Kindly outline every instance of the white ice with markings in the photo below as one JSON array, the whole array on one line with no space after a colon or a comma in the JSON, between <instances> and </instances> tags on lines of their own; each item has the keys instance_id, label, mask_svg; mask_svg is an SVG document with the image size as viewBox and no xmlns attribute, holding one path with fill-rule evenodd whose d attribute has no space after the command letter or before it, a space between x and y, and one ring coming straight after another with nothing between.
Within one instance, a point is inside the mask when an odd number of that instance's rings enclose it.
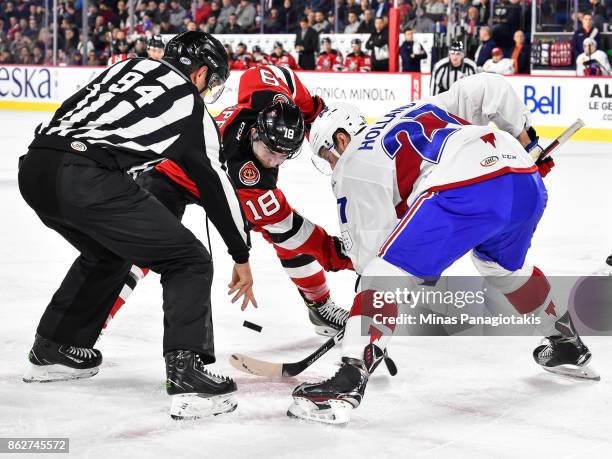
<instances>
[{"instance_id":1,"label":"white ice with markings","mask_svg":"<svg viewBox=\"0 0 612 459\"><path fill-rule=\"evenodd\" d=\"M400 370L394 379L381 371L370 381L364 402L346 428L301 423L285 416L292 390L298 383L332 375L339 355L335 349L298 377L283 381L270 381L237 372L226 362L230 353L239 352L275 361L297 361L320 345L325 338L315 336L302 301L284 273L271 247L254 232L252 258L259 309L242 312L225 297L232 264L217 233L212 234L215 274L213 303L218 370L236 378L238 407L234 413L194 422L176 422L168 417L169 401L164 388L161 292L158 275L151 274L142 281L97 346L105 357L99 375L87 380L42 384L24 384L21 379L39 318L77 253L58 235L45 227L21 198L17 186L17 157L25 152L36 125L50 116L44 113L0 112L0 202L3 210L0 237L0 437L69 437L71 456L82 458L184 457L188 458L309 457L538 458L609 457L612 447L612 338L585 338L594 355L593 364L603 377L600 383L571 381L543 372L530 358L538 337L481 338L397 337L389 349ZM549 275L582 275L597 271L612 248L612 152L609 144L570 143L557 154L557 166L546 179L550 202L533 242L529 258ZM305 153L282 168L279 183L292 205L304 215L336 234L335 203L328 180L314 169ZM336 302L349 306L355 277L349 273L332 273L328 276ZM191 205L183 222L205 241L204 212ZM469 260L459 260L452 273L476 274ZM245 319L263 326L261 334L241 326Z\"/></svg>"}]
</instances>

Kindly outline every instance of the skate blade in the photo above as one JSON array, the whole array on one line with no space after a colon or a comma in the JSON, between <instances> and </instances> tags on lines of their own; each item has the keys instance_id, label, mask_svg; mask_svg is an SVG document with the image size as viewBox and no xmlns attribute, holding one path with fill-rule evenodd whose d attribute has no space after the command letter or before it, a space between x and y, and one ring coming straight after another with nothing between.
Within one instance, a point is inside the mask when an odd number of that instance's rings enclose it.
<instances>
[{"instance_id":1,"label":"skate blade","mask_svg":"<svg viewBox=\"0 0 612 459\"><path fill-rule=\"evenodd\" d=\"M542 366L542 368L548 372L558 375L568 377L574 379L580 379L596 381L600 381L601 379L600 375L593 369L589 366L584 366L580 367L567 365L562 365L555 367L548 367Z\"/></svg>"},{"instance_id":2,"label":"skate blade","mask_svg":"<svg viewBox=\"0 0 612 459\"><path fill-rule=\"evenodd\" d=\"M338 332L338 330L337 330L332 327L316 325L315 328L315 333L321 336L330 337L331 337L335 336Z\"/></svg>"},{"instance_id":3,"label":"skate blade","mask_svg":"<svg viewBox=\"0 0 612 459\"><path fill-rule=\"evenodd\" d=\"M38 365L30 364L30 365L23 377L23 381L27 383L36 382L53 382L89 378L94 376L99 372L99 367L95 367L87 369L76 369L57 364L40 366Z\"/></svg>"},{"instance_id":4,"label":"skate blade","mask_svg":"<svg viewBox=\"0 0 612 459\"><path fill-rule=\"evenodd\" d=\"M193 420L233 412L237 407L237 403L232 394L225 394L207 397L201 394L191 393L186 394L180 394L171 396L171 407L170 414L173 420Z\"/></svg>"},{"instance_id":5,"label":"skate blade","mask_svg":"<svg viewBox=\"0 0 612 459\"><path fill-rule=\"evenodd\" d=\"M341 425L346 424L350 421L350 417L353 407L350 403L340 400L328 400L329 408L322 408L315 403L308 399L300 397L294 397L294 401L287 411L287 415L290 417L308 421L337 425Z\"/></svg>"}]
</instances>

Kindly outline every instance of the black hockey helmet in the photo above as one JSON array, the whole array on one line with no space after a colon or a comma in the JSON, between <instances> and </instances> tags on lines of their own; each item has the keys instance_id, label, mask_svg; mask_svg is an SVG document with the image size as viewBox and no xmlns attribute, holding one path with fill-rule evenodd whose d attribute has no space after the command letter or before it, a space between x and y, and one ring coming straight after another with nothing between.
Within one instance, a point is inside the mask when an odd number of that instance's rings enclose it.
<instances>
[{"instance_id":1,"label":"black hockey helmet","mask_svg":"<svg viewBox=\"0 0 612 459\"><path fill-rule=\"evenodd\" d=\"M305 126L303 116L299 108L292 104L284 102L273 102L265 107L258 115L256 126L258 140L260 140L271 150L275 152L286 154L289 159L295 156L300 149L305 135Z\"/></svg>"},{"instance_id":2,"label":"black hockey helmet","mask_svg":"<svg viewBox=\"0 0 612 459\"><path fill-rule=\"evenodd\" d=\"M157 48L164 49L165 47L163 40L161 35L157 34L159 35L154 35L149 39L147 44L147 48Z\"/></svg>"},{"instance_id":3,"label":"black hockey helmet","mask_svg":"<svg viewBox=\"0 0 612 459\"><path fill-rule=\"evenodd\" d=\"M362 43L361 39L357 38L355 38L351 40L351 45L361 45Z\"/></svg>"},{"instance_id":4,"label":"black hockey helmet","mask_svg":"<svg viewBox=\"0 0 612 459\"><path fill-rule=\"evenodd\" d=\"M284 49L283 43L280 41L276 41L273 46L273 48L277 48Z\"/></svg>"},{"instance_id":5,"label":"black hockey helmet","mask_svg":"<svg viewBox=\"0 0 612 459\"><path fill-rule=\"evenodd\" d=\"M262 48L260 46L256 45L255 44L252 48L252 53L263 53Z\"/></svg>"},{"instance_id":6,"label":"black hockey helmet","mask_svg":"<svg viewBox=\"0 0 612 459\"><path fill-rule=\"evenodd\" d=\"M449 53L464 53L464 47L463 42L462 42L458 40L454 40L451 44L449 49Z\"/></svg>"},{"instance_id":7,"label":"black hockey helmet","mask_svg":"<svg viewBox=\"0 0 612 459\"><path fill-rule=\"evenodd\" d=\"M178 34L167 43L163 60L168 62L187 77L204 65L208 68L206 83L209 94L204 95L207 103L213 103L221 94L230 71L227 53L222 43L210 34L198 31L189 31Z\"/></svg>"},{"instance_id":8,"label":"black hockey helmet","mask_svg":"<svg viewBox=\"0 0 612 459\"><path fill-rule=\"evenodd\" d=\"M327 43L331 44L332 42L330 38L328 37L323 37L321 40L321 44Z\"/></svg>"},{"instance_id":9,"label":"black hockey helmet","mask_svg":"<svg viewBox=\"0 0 612 459\"><path fill-rule=\"evenodd\" d=\"M112 43L113 53L117 54L126 53L128 49L129 45L127 41L122 39L123 40L116 40Z\"/></svg>"}]
</instances>

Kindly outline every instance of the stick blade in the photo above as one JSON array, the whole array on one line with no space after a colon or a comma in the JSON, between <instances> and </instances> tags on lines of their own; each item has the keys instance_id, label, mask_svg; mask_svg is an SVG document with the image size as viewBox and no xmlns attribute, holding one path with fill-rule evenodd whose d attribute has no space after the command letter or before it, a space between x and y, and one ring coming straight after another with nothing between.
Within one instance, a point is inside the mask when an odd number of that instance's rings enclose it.
<instances>
[{"instance_id":1,"label":"stick blade","mask_svg":"<svg viewBox=\"0 0 612 459\"><path fill-rule=\"evenodd\" d=\"M232 354L229 359L230 364L236 369L249 374L274 379L282 378L282 364L267 362L260 360L241 354Z\"/></svg>"}]
</instances>

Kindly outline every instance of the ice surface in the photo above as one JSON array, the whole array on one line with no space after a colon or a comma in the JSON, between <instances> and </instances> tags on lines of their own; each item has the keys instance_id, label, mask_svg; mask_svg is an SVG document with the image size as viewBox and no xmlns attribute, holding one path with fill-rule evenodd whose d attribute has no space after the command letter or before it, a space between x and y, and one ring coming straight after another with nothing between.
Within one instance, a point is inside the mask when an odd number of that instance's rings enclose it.
<instances>
[{"instance_id":1,"label":"ice surface","mask_svg":"<svg viewBox=\"0 0 612 459\"><path fill-rule=\"evenodd\" d=\"M275 457L341 457L556 458L610 457L612 450L612 339L587 338L603 381L598 383L568 381L541 371L532 361L531 352L538 339L525 337L497 338L395 338L390 349L400 371L394 379L379 371L369 384L366 399L346 428L300 423L285 416L292 388L300 382L329 376L339 355L334 349L307 372L286 382L268 381L237 372L226 362L231 352L241 352L277 361L302 359L324 340L314 335L299 296L285 276L271 248L255 233L252 255L259 309L242 313L225 295L232 264L216 233L212 233L215 273L213 302L218 369L234 377L239 385L237 412L197 422L175 422L168 417L169 402L164 389L164 366L161 350L162 319L160 286L156 275L149 275L139 286L98 344L105 358L100 374L89 380L49 384L24 384L21 378L38 319L77 253L61 237L41 224L19 195L16 180L17 157L25 152L35 126L50 114L0 112L0 199L2 215L0 233L0 437L70 437L73 458L174 457L214 458ZM588 274L598 269L612 248L611 180L612 154L609 144L571 143L558 154L556 168L546 180L550 196L549 206L536 235L529 258L548 274ZM326 177L319 175L304 154L282 169L279 182L290 203L306 216L336 233L335 203ZM330 273L329 278L335 299L347 307L352 298L353 276L348 273ZM204 218L200 209L191 205L183 221L204 239ZM452 273L475 273L468 260L459 260ZM242 327L244 319L263 325L262 334Z\"/></svg>"}]
</instances>

